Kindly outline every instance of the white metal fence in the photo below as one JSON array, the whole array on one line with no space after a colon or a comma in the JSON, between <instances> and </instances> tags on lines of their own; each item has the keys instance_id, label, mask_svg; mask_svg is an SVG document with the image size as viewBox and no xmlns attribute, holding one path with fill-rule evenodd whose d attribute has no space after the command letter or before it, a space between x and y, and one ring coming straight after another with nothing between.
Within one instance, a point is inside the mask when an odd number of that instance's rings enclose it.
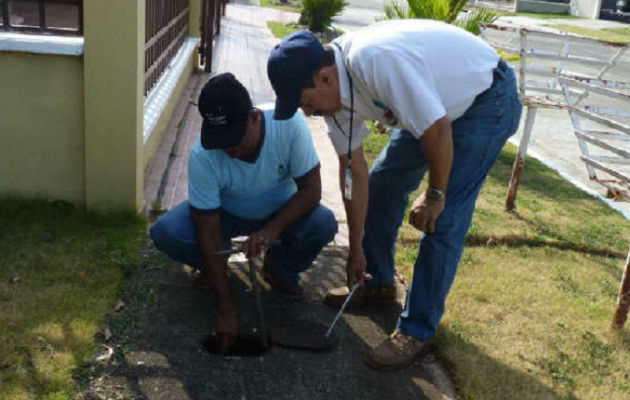
<instances>
[{"instance_id":1,"label":"white metal fence","mask_svg":"<svg viewBox=\"0 0 630 400\"><path fill-rule=\"evenodd\" d=\"M580 151L580 159L584 162L590 179L602 184L607 190L609 197L630 199L630 83L628 79L628 59L619 65L629 50L628 44L609 42L563 33L489 24L480 24L482 37L495 48L504 52L516 61L511 65L518 71L519 90L523 103L527 109L525 124L513 168L506 200L506 209L513 209L532 131L538 108L554 108L568 111ZM630 306L630 250L619 290L618 303L613 320L613 328L620 329L625 324Z\"/></svg>"}]
</instances>

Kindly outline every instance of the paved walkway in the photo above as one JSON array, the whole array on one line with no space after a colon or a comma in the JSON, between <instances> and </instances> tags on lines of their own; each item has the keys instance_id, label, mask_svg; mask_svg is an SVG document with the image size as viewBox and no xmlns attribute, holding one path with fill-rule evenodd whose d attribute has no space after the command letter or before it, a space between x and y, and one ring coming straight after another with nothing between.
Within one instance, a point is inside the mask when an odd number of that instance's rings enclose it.
<instances>
[{"instance_id":1,"label":"paved walkway","mask_svg":"<svg viewBox=\"0 0 630 400\"><path fill-rule=\"evenodd\" d=\"M509 23L517 25L532 27L539 27L547 25L554 25L558 24L598 30L599 29L629 28L630 25L622 22L598 19L578 18L538 18L527 16L508 15L500 17L497 22L500 23Z\"/></svg>"}]
</instances>

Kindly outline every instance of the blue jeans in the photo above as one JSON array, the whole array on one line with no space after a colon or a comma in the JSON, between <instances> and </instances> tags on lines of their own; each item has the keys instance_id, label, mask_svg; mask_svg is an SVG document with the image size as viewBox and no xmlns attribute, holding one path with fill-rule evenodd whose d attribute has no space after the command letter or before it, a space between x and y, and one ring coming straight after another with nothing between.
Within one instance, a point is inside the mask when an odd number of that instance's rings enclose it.
<instances>
[{"instance_id":1,"label":"blue jeans","mask_svg":"<svg viewBox=\"0 0 630 400\"><path fill-rule=\"evenodd\" d=\"M294 283L298 281L299 273L307 269L311 264L324 246L333 240L337 230L337 222L331 210L323 206L319 205L305 217L288 228L280 237L281 244L271 247L268 251L270 266L278 278L289 283ZM202 271L204 270L196 229L190 215L190 207L188 201L184 201L160 217L156 223L150 228L150 235L157 249L165 253L175 260L183 263ZM270 218L259 220L250 220L237 217L224 211L220 211L221 232L224 245L229 246L229 239L237 236L248 235L262 228Z\"/></svg>"},{"instance_id":2,"label":"blue jeans","mask_svg":"<svg viewBox=\"0 0 630 400\"><path fill-rule=\"evenodd\" d=\"M522 109L513 72L502 60L494 72L494 81L490 88L476 97L475 101L463 115L452 123L454 154L447 192L445 208L436 223L435 232L421 238L413 276L405 308L399 319L398 328L404 333L422 340L428 340L434 336L443 313L445 301L456 273L458 263L464 247L466 234L469 228L478 194L488 173L498 157L506 141L517 130ZM369 207L366 219L363 245L367 260L367 271L374 277L367 285L383 285L393 283L395 244L411 192L417 189L428 167L420 141L405 131L395 131L371 169L369 181Z\"/></svg>"}]
</instances>

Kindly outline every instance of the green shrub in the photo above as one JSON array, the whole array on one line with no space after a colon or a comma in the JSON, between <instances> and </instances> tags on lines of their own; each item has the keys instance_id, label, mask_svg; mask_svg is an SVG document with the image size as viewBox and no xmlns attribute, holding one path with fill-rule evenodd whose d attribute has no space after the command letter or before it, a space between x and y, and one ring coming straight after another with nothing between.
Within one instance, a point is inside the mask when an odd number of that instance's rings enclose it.
<instances>
[{"instance_id":1,"label":"green shrub","mask_svg":"<svg viewBox=\"0 0 630 400\"><path fill-rule=\"evenodd\" d=\"M341 13L347 4L346 0L303 0L302 4L303 8L303 16L310 30L316 32L322 32L331 25L333 17Z\"/></svg>"},{"instance_id":2,"label":"green shrub","mask_svg":"<svg viewBox=\"0 0 630 400\"><path fill-rule=\"evenodd\" d=\"M420 18L438 20L453 24L469 31L475 34L479 34L478 24L482 22L493 22L497 17L496 13L483 9L471 9L465 14L459 14L467 3L467 0L406 0L406 4L394 0L391 4L385 7L385 11L386 19L407 19Z\"/></svg>"}]
</instances>

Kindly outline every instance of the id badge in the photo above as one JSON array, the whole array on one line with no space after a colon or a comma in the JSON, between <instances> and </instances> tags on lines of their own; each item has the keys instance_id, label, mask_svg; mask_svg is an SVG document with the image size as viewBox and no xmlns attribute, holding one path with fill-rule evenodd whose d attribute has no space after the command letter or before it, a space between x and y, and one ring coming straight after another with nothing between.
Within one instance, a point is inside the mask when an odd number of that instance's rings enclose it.
<instances>
[{"instance_id":1,"label":"id badge","mask_svg":"<svg viewBox=\"0 0 630 400\"><path fill-rule=\"evenodd\" d=\"M350 168L348 167L345 172L345 181L344 194L344 198L349 201L352 200L352 172Z\"/></svg>"}]
</instances>

